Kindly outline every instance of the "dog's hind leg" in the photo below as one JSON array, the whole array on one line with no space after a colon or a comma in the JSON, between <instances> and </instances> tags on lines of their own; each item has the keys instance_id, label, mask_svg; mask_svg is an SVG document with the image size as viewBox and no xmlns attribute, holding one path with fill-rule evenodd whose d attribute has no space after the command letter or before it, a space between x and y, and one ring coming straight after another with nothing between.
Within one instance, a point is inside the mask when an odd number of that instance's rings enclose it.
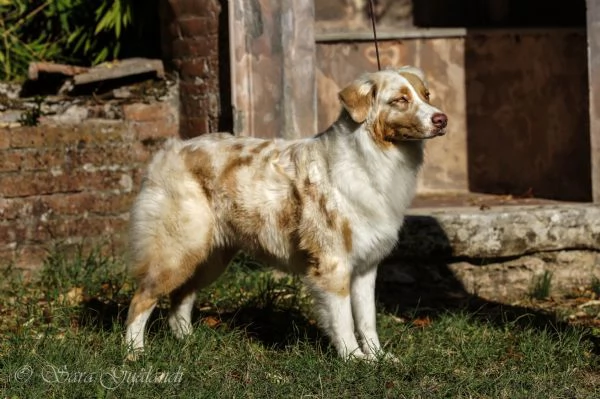
<instances>
[{"instance_id":1,"label":"dog's hind leg","mask_svg":"<svg viewBox=\"0 0 600 399\"><path fill-rule=\"evenodd\" d=\"M161 296L167 295L185 284L194 274L197 265L207 258L201 254L173 257L167 259L162 251L157 251L158 256L152 256L152 261L139 263L139 267L134 268L139 283L139 287L131 302L128 313L125 341L129 353L127 358L134 361L137 353L143 351L144 345L144 333L147 322L151 313Z\"/></svg>"},{"instance_id":2,"label":"dog's hind leg","mask_svg":"<svg viewBox=\"0 0 600 399\"><path fill-rule=\"evenodd\" d=\"M231 258L229 254L225 252L216 252L211 255L208 260L198 266L193 276L180 287L175 290L170 294L171 306L169 318L169 324L175 336L180 339L188 335L192 332L192 312L197 290L207 286L219 277L226 268Z\"/></svg>"},{"instance_id":3,"label":"dog's hind leg","mask_svg":"<svg viewBox=\"0 0 600 399\"><path fill-rule=\"evenodd\" d=\"M150 290L144 288L144 286L140 286L136 292L130 304L128 313L127 324L127 328L125 340L128 353L127 360L135 360L137 353L143 351L144 343L144 335L145 327L150 316L158 301L158 297L152 294Z\"/></svg>"}]
</instances>

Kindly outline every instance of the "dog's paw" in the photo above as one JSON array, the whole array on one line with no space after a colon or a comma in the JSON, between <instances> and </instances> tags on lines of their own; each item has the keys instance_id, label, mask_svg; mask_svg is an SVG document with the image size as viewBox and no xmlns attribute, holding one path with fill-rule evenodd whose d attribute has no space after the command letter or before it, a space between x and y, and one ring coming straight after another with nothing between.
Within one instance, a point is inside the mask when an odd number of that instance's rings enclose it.
<instances>
[{"instance_id":1,"label":"dog's paw","mask_svg":"<svg viewBox=\"0 0 600 399\"><path fill-rule=\"evenodd\" d=\"M399 359L391 353L380 351L373 353L365 353L361 351L359 355L357 355L354 353L350 356L354 359L365 361L371 363L377 363L381 362L390 363L398 363Z\"/></svg>"},{"instance_id":2,"label":"dog's paw","mask_svg":"<svg viewBox=\"0 0 600 399\"><path fill-rule=\"evenodd\" d=\"M375 355L377 360L377 361L389 363L399 363L400 361L396 356L388 352L381 351Z\"/></svg>"},{"instance_id":3,"label":"dog's paw","mask_svg":"<svg viewBox=\"0 0 600 399\"><path fill-rule=\"evenodd\" d=\"M370 361L370 356L372 355L365 354L362 350L358 349L354 351L345 356L344 359L346 361Z\"/></svg>"},{"instance_id":4,"label":"dog's paw","mask_svg":"<svg viewBox=\"0 0 600 399\"><path fill-rule=\"evenodd\" d=\"M395 363L399 362L398 358L392 354L387 352L382 351L365 353L364 351L358 349L347 355L346 360L354 360L363 361L371 363L384 362Z\"/></svg>"},{"instance_id":5,"label":"dog's paw","mask_svg":"<svg viewBox=\"0 0 600 399\"><path fill-rule=\"evenodd\" d=\"M125 357L125 362L134 362L139 361L143 354L143 350L141 350L137 349L139 350L128 351L127 355Z\"/></svg>"}]
</instances>

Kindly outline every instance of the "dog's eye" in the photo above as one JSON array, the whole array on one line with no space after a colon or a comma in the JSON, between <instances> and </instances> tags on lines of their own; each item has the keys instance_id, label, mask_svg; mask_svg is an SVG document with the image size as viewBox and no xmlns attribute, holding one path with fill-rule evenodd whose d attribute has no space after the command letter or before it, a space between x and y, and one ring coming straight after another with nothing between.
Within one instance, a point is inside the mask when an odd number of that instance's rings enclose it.
<instances>
[{"instance_id":1,"label":"dog's eye","mask_svg":"<svg viewBox=\"0 0 600 399\"><path fill-rule=\"evenodd\" d=\"M389 104L392 105L402 103L408 103L409 101L408 97L404 96L403 96L396 98L389 101Z\"/></svg>"},{"instance_id":2,"label":"dog's eye","mask_svg":"<svg viewBox=\"0 0 600 399\"><path fill-rule=\"evenodd\" d=\"M430 94L429 92L425 92L424 94L424 98L428 101L430 100Z\"/></svg>"}]
</instances>

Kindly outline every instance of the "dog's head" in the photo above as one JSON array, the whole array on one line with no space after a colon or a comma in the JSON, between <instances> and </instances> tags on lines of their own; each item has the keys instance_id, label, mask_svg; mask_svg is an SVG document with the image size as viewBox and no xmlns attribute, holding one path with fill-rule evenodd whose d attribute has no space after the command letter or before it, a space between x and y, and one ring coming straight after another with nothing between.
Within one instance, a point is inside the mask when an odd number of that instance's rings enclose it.
<instances>
[{"instance_id":1,"label":"dog's head","mask_svg":"<svg viewBox=\"0 0 600 399\"><path fill-rule=\"evenodd\" d=\"M366 125L376 141L389 144L406 140L421 140L445 135L448 118L442 111L430 104L430 94L422 71L418 68L406 66L398 69L390 69L378 72L366 74L349 85L339 93L341 103L352 119L357 123Z\"/></svg>"}]
</instances>

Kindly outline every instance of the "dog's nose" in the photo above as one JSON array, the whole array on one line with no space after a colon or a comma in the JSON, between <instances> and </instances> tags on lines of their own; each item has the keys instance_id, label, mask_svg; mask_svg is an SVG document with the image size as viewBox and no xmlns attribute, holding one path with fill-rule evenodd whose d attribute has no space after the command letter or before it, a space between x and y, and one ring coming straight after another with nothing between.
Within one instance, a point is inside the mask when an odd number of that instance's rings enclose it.
<instances>
[{"instance_id":1,"label":"dog's nose","mask_svg":"<svg viewBox=\"0 0 600 399\"><path fill-rule=\"evenodd\" d=\"M447 122L448 120L447 116L443 113L437 113L433 114L431 119L434 126L441 129L447 126Z\"/></svg>"}]
</instances>

